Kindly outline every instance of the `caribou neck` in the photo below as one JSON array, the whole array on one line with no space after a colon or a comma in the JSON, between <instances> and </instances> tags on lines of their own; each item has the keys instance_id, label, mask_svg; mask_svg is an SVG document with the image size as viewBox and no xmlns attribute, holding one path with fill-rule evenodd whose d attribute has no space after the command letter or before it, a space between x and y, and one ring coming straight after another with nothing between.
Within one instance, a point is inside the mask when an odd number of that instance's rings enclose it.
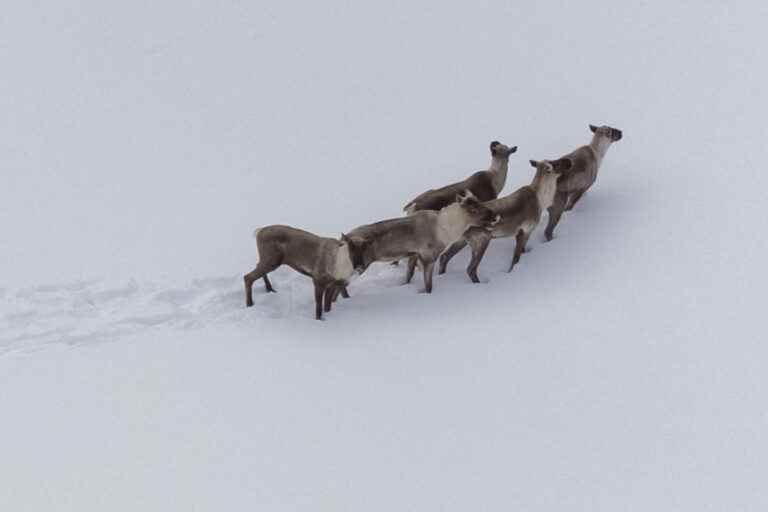
<instances>
[{"instance_id":1,"label":"caribou neck","mask_svg":"<svg viewBox=\"0 0 768 512\"><path fill-rule=\"evenodd\" d=\"M342 243L337 246L333 261L333 267L331 271L333 277L338 280L344 281L348 281L352 275L354 271L350 255L349 245L346 243Z\"/></svg>"},{"instance_id":2,"label":"caribou neck","mask_svg":"<svg viewBox=\"0 0 768 512\"><path fill-rule=\"evenodd\" d=\"M445 207L438 212L436 225L437 235L438 239L444 244L448 246L460 239L469 226L467 215L458 202Z\"/></svg>"},{"instance_id":3,"label":"caribou neck","mask_svg":"<svg viewBox=\"0 0 768 512\"><path fill-rule=\"evenodd\" d=\"M597 162L597 167L599 168L606 153L612 142L612 141L603 136L594 135L589 145L592 149L595 154Z\"/></svg>"},{"instance_id":4,"label":"caribou neck","mask_svg":"<svg viewBox=\"0 0 768 512\"><path fill-rule=\"evenodd\" d=\"M507 177L509 156L505 156L503 157L492 157L491 164L488 170L491 175L492 180L492 184L496 193L499 194L504 187Z\"/></svg>"},{"instance_id":5,"label":"caribou neck","mask_svg":"<svg viewBox=\"0 0 768 512\"><path fill-rule=\"evenodd\" d=\"M537 171L531 186L534 190L537 196L541 210L546 210L552 205L556 191L558 175L550 172Z\"/></svg>"}]
</instances>

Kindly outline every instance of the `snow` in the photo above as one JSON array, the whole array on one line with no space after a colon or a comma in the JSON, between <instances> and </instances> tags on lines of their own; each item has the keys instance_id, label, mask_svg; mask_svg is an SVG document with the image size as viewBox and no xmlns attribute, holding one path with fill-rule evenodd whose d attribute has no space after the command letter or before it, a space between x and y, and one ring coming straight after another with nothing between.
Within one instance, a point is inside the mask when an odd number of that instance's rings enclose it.
<instances>
[{"instance_id":1,"label":"snow","mask_svg":"<svg viewBox=\"0 0 768 512\"><path fill-rule=\"evenodd\" d=\"M0 168L0 498L1 510L529 510L764 510L768 505L764 476L768 471L768 381L762 319L768 250L763 233L766 178L761 152L765 140L766 72L762 57L768 9L762 4L539 2L531 5L426 3L266 5L80 1L12 4L0 19ZM458 254L427 296L418 273L412 285L400 286L404 269L378 264L356 280L324 322L313 321L311 282L287 268L272 277L276 295L255 284L255 308L245 309L241 277L257 263L252 229L272 223L289 224L329 236L397 214L416 194L486 167L491 139L520 147L511 158L505 194L532 180L528 159L555 158L590 140L589 123L620 127L625 137L609 149L596 184L544 244L540 225L519 265L507 275L514 240L493 240L473 286L465 275L468 252Z\"/></svg>"}]
</instances>

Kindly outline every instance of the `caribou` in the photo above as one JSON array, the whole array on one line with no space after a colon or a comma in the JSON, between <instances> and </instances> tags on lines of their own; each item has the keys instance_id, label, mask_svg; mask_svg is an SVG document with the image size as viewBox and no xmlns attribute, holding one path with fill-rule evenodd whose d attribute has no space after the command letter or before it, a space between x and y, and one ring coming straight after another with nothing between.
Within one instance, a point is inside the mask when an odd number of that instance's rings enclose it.
<instances>
[{"instance_id":1,"label":"caribou","mask_svg":"<svg viewBox=\"0 0 768 512\"><path fill-rule=\"evenodd\" d=\"M466 230L471 227L490 229L500 220L499 216L480 202L471 191L466 191L454 198L454 202L439 211L423 210L404 217L386 220L358 227L349 232L346 237L354 252L362 258L362 266L364 270L373 262L392 262L404 258L412 258L421 264L424 276L425 293L432 293L434 264L445 249L461 238ZM412 270L405 280L407 284L413 277Z\"/></svg>"},{"instance_id":2,"label":"caribou","mask_svg":"<svg viewBox=\"0 0 768 512\"><path fill-rule=\"evenodd\" d=\"M453 244L440 256L438 273L444 275L448 262L469 243L472 251L472 257L467 270L470 279L476 283L480 282L476 271L492 238L516 237L516 244L512 260L508 271L511 272L520 259L531 233L539 223L543 212L551 205L556 192L558 178L572 166L572 162L566 158L553 161L543 160L538 162L530 159L530 164L537 169L531 185L522 187L509 195L483 203L483 205L500 216L501 220L490 230L473 228L467 230L464 237Z\"/></svg>"},{"instance_id":3,"label":"caribou","mask_svg":"<svg viewBox=\"0 0 768 512\"><path fill-rule=\"evenodd\" d=\"M244 276L246 303L247 308L253 306L252 288L255 281L263 279L267 292L276 292L267 275L284 264L313 280L315 292L315 318L321 320L323 311L330 312L335 295L339 292L346 296L346 287L353 273L362 271L362 260L355 247L351 247L344 235L341 240L322 237L300 229L282 225L272 225L254 231L259 258L256 268Z\"/></svg>"},{"instance_id":4,"label":"caribou","mask_svg":"<svg viewBox=\"0 0 768 512\"><path fill-rule=\"evenodd\" d=\"M557 191L549 208L549 218L545 233L546 241L552 241L554 234L554 230L559 222L563 212L572 210L587 190L595 183L599 169L609 147L614 143L622 139L622 131L605 125L600 127L589 125L593 137L591 143L581 147L562 157L572 161L572 167L562 175L558 182Z\"/></svg>"}]
</instances>

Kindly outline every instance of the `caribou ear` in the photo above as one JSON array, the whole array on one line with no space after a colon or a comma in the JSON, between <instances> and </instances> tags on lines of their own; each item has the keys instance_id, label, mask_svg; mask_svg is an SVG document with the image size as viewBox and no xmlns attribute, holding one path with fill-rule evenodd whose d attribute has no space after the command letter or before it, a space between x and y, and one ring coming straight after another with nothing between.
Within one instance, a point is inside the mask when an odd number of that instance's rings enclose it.
<instances>
[{"instance_id":1,"label":"caribou ear","mask_svg":"<svg viewBox=\"0 0 768 512\"><path fill-rule=\"evenodd\" d=\"M595 126L590 124L589 127L592 133L596 133L598 128Z\"/></svg>"},{"instance_id":2,"label":"caribou ear","mask_svg":"<svg viewBox=\"0 0 768 512\"><path fill-rule=\"evenodd\" d=\"M518 146L515 146L511 148L510 147L509 154L512 154L516 152L518 148L516 147Z\"/></svg>"},{"instance_id":3,"label":"caribou ear","mask_svg":"<svg viewBox=\"0 0 768 512\"><path fill-rule=\"evenodd\" d=\"M455 201L458 203L462 203L465 201L466 197L461 193L460 193L456 195Z\"/></svg>"},{"instance_id":4,"label":"caribou ear","mask_svg":"<svg viewBox=\"0 0 768 512\"><path fill-rule=\"evenodd\" d=\"M535 168L537 167L537 162L534 160L529 160L530 165Z\"/></svg>"},{"instance_id":5,"label":"caribou ear","mask_svg":"<svg viewBox=\"0 0 768 512\"><path fill-rule=\"evenodd\" d=\"M492 156L495 156L496 154L496 149L500 144L500 142L496 141L492 141L490 144L490 149Z\"/></svg>"}]
</instances>

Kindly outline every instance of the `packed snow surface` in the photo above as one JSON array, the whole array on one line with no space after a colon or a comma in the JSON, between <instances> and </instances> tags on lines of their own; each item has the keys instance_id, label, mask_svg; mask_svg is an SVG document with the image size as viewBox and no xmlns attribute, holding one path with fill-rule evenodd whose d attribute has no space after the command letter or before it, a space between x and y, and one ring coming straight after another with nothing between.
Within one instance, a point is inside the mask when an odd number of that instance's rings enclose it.
<instances>
[{"instance_id":1,"label":"packed snow surface","mask_svg":"<svg viewBox=\"0 0 768 512\"><path fill-rule=\"evenodd\" d=\"M764 332L766 275L766 70L764 54L768 9L763 2L687 2L379 3L194 3L172 0L164 2L11 2L0 17L0 233L0 510L510 511L760 511L768 509L768 349ZM493 240L474 284L466 277L467 250L455 258L427 296L419 276L403 287L403 268L377 264L351 284L349 293L322 322L314 321L311 281L284 267L271 275L278 294L267 294L257 281L254 308L245 309L242 276L257 264L253 229L280 222L334 237L361 224L397 216L413 196L487 167L492 139L520 147L511 158L505 194L531 181L530 159L555 158L590 140L589 123L619 127L625 136L608 150L596 184L544 244L540 225L519 265L508 275L514 240Z\"/></svg>"}]
</instances>

